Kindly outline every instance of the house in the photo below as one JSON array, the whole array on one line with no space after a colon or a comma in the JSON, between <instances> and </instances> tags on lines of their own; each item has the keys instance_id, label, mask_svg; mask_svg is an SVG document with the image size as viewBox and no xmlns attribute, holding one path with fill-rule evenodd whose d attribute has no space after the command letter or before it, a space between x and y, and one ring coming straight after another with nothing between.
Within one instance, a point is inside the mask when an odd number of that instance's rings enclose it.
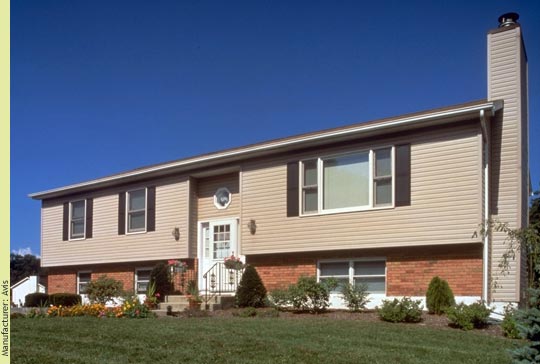
<instances>
[{"instance_id":1,"label":"house","mask_svg":"<svg viewBox=\"0 0 540 364\"><path fill-rule=\"evenodd\" d=\"M496 219L509 223L512 228L527 225L529 183L528 169L527 60L517 13L500 16L499 27L488 32L488 98L479 101L270 141L146 167L29 195L34 199L41 200L42 266L48 268L48 292L84 292L86 283L102 274L118 279L139 293L145 292L151 270L155 263L176 259L187 263L189 274L204 292L233 292L236 283L223 267L223 259L233 254L255 266L269 290L286 286L302 275L312 275L322 280L333 276L343 282L363 282L368 285L373 305L385 297L402 296L424 297L429 281L437 275L447 279L459 301L469 302L481 299L497 304L522 301L527 281L523 253L519 253L504 273L498 266L507 249L504 234L493 232L484 236L476 234L487 220ZM339 295L333 295L333 306L341 305Z\"/></svg>"},{"instance_id":2,"label":"house","mask_svg":"<svg viewBox=\"0 0 540 364\"><path fill-rule=\"evenodd\" d=\"M33 293L45 293L46 289L44 285L39 282L39 276L29 276L25 278L14 284L10 287L12 304L16 306L20 307L24 306L25 302L26 295Z\"/></svg>"}]
</instances>

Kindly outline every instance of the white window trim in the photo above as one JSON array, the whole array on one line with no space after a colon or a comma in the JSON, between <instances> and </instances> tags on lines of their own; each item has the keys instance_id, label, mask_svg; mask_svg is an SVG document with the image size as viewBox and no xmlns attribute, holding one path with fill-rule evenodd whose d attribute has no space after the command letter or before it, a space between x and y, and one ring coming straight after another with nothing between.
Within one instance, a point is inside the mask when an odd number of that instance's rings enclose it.
<instances>
[{"instance_id":1,"label":"white window trim","mask_svg":"<svg viewBox=\"0 0 540 364\"><path fill-rule=\"evenodd\" d=\"M142 267L140 268L136 268L135 272L134 289L135 294L146 294L146 292L143 293L139 293L137 289L137 285L139 280L138 274L139 275L138 271L149 271L151 272L153 268L151 267ZM148 281L148 287L150 284L150 277Z\"/></svg>"},{"instance_id":2,"label":"white window trim","mask_svg":"<svg viewBox=\"0 0 540 364\"><path fill-rule=\"evenodd\" d=\"M382 277L382 275L362 275L354 276L354 263L359 262L384 261L385 265L385 271L384 275L385 281L385 292L383 293L378 292L374 293L369 293L370 296L379 297L386 297L387 293L387 288L388 284L387 277L387 261L386 257L367 257L363 258L341 259L323 259L317 261L317 282L320 282L321 274L320 263L338 263L349 262L349 283L354 285L354 277ZM326 275L322 278L327 277Z\"/></svg>"},{"instance_id":3,"label":"white window trim","mask_svg":"<svg viewBox=\"0 0 540 364\"><path fill-rule=\"evenodd\" d=\"M70 241L85 240L86 238L86 223L87 215L86 217L87 211L87 201L86 199L82 199L80 200L74 200L69 202L69 213L68 234L68 240ZM83 235L80 237L72 237L72 217L73 203L80 202L80 201L84 201L84 207L83 228Z\"/></svg>"},{"instance_id":4,"label":"white window trim","mask_svg":"<svg viewBox=\"0 0 540 364\"><path fill-rule=\"evenodd\" d=\"M125 216L125 233L126 235L137 234L143 234L147 232L147 224L148 202L148 191L146 187L142 188L138 188L129 190L124 193L126 193L125 210L126 211ZM145 220L144 218L145 224L144 229L130 231L129 226L129 213L130 215L129 206L129 197L130 193L142 190L144 189L145 193Z\"/></svg>"},{"instance_id":5,"label":"white window trim","mask_svg":"<svg viewBox=\"0 0 540 364\"><path fill-rule=\"evenodd\" d=\"M307 158L300 161L299 166L299 216L304 217L342 213L375 210L391 209L395 207L395 145L383 145L375 148L358 150L351 152L332 154L325 155L313 158ZM324 191L323 180L323 160L350 155L361 154L369 151L369 204L362 206L356 206L344 208L328 209L323 209L323 195ZM392 203L383 205L376 206L374 202L374 151L387 148L391 148L392 190ZM304 212L303 200L304 184L304 170L303 166L305 161L310 161L317 160L317 182L318 204L318 210L311 212Z\"/></svg>"},{"instance_id":6,"label":"white window trim","mask_svg":"<svg viewBox=\"0 0 540 364\"><path fill-rule=\"evenodd\" d=\"M92 271L88 271L89 270L85 271L78 271L77 274L77 294L83 294L85 295L87 293L80 293L80 275L83 274L90 274L90 280L91 282L91 277Z\"/></svg>"}]
</instances>

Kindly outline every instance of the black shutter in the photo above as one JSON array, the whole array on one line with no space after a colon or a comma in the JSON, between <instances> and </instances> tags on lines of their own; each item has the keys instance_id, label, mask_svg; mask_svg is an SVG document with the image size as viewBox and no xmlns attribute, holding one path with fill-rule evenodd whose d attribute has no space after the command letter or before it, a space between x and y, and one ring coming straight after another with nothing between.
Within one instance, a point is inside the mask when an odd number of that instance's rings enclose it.
<instances>
[{"instance_id":1,"label":"black shutter","mask_svg":"<svg viewBox=\"0 0 540 364\"><path fill-rule=\"evenodd\" d=\"M126 193L122 191L119 195L118 216L118 234L120 235L124 235L125 233L125 228L126 220L125 216L126 200Z\"/></svg>"},{"instance_id":2,"label":"black shutter","mask_svg":"<svg viewBox=\"0 0 540 364\"><path fill-rule=\"evenodd\" d=\"M299 216L299 161L287 163L287 217Z\"/></svg>"},{"instance_id":3,"label":"black shutter","mask_svg":"<svg viewBox=\"0 0 540 364\"><path fill-rule=\"evenodd\" d=\"M69 204L70 203L66 202L63 205L63 231L62 240L65 241L69 240Z\"/></svg>"},{"instance_id":4,"label":"black shutter","mask_svg":"<svg viewBox=\"0 0 540 364\"><path fill-rule=\"evenodd\" d=\"M396 160L395 169L396 173L395 182L395 206L407 206L411 205L411 167L410 144L405 144L396 146Z\"/></svg>"},{"instance_id":5,"label":"black shutter","mask_svg":"<svg viewBox=\"0 0 540 364\"><path fill-rule=\"evenodd\" d=\"M147 188L147 231L155 231L155 186L152 186Z\"/></svg>"},{"instance_id":6,"label":"black shutter","mask_svg":"<svg viewBox=\"0 0 540 364\"><path fill-rule=\"evenodd\" d=\"M93 230L93 198L88 198L86 201L86 225L85 238L87 239L92 238Z\"/></svg>"}]
</instances>

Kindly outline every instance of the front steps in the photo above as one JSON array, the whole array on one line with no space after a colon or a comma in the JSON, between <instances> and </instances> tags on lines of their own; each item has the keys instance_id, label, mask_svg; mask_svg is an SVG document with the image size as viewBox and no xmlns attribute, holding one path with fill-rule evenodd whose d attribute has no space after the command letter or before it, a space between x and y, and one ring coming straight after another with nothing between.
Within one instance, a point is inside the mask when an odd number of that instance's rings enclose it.
<instances>
[{"instance_id":1,"label":"front steps","mask_svg":"<svg viewBox=\"0 0 540 364\"><path fill-rule=\"evenodd\" d=\"M167 307L170 306L172 312L182 312L187 309L189 309L189 300L188 296L182 295L170 295L165 297L165 301L159 304L157 310L152 310L158 317L167 316ZM210 298L208 304L204 305L204 301L201 305L201 310L213 311L230 308L234 307L235 300L234 296L219 296L217 295ZM203 302L206 296L202 295Z\"/></svg>"}]
</instances>

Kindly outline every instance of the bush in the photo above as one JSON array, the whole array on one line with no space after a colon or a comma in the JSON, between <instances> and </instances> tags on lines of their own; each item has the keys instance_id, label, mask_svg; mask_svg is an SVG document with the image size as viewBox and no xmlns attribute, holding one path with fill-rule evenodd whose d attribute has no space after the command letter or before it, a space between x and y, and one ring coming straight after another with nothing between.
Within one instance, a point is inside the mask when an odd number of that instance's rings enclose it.
<instances>
[{"instance_id":1,"label":"bush","mask_svg":"<svg viewBox=\"0 0 540 364\"><path fill-rule=\"evenodd\" d=\"M336 279L329 279L321 282L317 282L315 277L309 277L303 276L298 279L297 284L292 284L285 290L279 289L271 291L271 301L276 308L283 309L292 306L293 310L308 311L312 313L318 313L324 311L329 305L329 295L331 290L338 286Z\"/></svg>"},{"instance_id":2,"label":"bush","mask_svg":"<svg viewBox=\"0 0 540 364\"><path fill-rule=\"evenodd\" d=\"M426 305L429 313L434 314L440 315L446 312L447 309L455 304L454 295L447 281L440 278L437 276L431 280L426 295Z\"/></svg>"},{"instance_id":3,"label":"bush","mask_svg":"<svg viewBox=\"0 0 540 364\"><path fill-rule=\"evenodd\" d=\"M164 301L166 295L170 295L173 290L173 286L172 279L170 275L169 267L165 262L158 263L152 270L150 277L150 284L154 284L155 286L156 297L158 297L159 301L162 302Z\"/></svg>"},{"instance_id":4,"label":"bush","mask_svg":"<svg viewBox=\"0 0 540 364\"><path fill-rule=\"evenodd\" d=\"M371 300L367 298L369 294L367 291L367 285L363 284L359 286L353 284L347 283L342 289L343 298L347 303L348 308L352 311L356 312L365 309L366 304Z\"/></svg>"},{"instance_id":5,"label":"bush","mask_svg":"<svg viewBox=\"0 0 540 364\"><path fill-rule=\"evenodd\" d=\"M523 346L516 349L511 352L512 357L516 363L540 363L540 289L529 289L529 307L524 310L518 310L515 315L516 323L517 328L521 337L525 338L528 342Z\"/></svg>"},{"instance_id":6,"label":"bush","mask_svg":"<svg viewBox=\"0 0 540 364\"><path fill-rule=\"evenodd\" d=\"M41 307L47 305L49 300L49 295L45 293L35 292L37 293L32 293L25 296L25 302L24 306L27 307Z\"/></svg>"},{"instance_id":7,"label":"bush","mask_svg":"<svg viewBox=\"0 0 540 364\"><path fill-rule=\"evenodd\" d=\"M504 335L505 336L512 339L517 339L521 338L519 331L517 328L515 315L516 311L512 308L507 306L504 311L504 317L501 323L501 327Z\"/></svg>"},{"instance_id":8,"label":"bush","mask_svg":"<svg viewBox=\"0 0 540 364\"><path fill-rule=\"evenodd\" d=\"M102 275L96 280L89 282L86 289L86 293L88 297L91 302L96 303L107 304L107 302L112 301L114 297L119 297L122 293L123 286L122 282L116 280L105 275Z\"/></svg>"},{"instance_id":9,"label":"bush","mask_svg":"<svg viewBox=\"0 0 540 364\"><path fill-rule=\"evenodd\" d=\"M267 292L257 271L253 266L247 265L244 271L236 293L236 304L240 307L264 307L266 295Z\"/></svg>"},{"instance_id":10,"label":"bush","mask_svg":"<svg viewBox=\"0 0 540 364\"><path fill-rule=\"evenodd\" d=\"M450 321L451 326L465 330L470 330L474 328L480 328L486 326L491 310L485 306L483 302L479 302L468 305L463 303L451 307L447 309L447 316Z\"/></svg>"},{"instance_id":11,"label":"bush","mask_svg":"<svg viewBox=\"0 0 540 364\"><path fill-rule=\"evenodd\" d=\"M312 313L318 313L324 311L329 305L329 292L337 286L337 282L333 279L329 279L318 283L315 277L309 277L303 276L298 279L297 283L289 287L288 292L290 301L294 309L302 311L308 311Z\"/></svg>"},{"instance_id":12,"label":"bush","mask_svg":"<svg viewBox=\"0 0 540 364\"><path fill-rule=\"evenodd\" d=\"M291 304L290 301L289 293L287 289L276 289L270 292L269 304L275 307L275 308L283 310L284 309Z\"/></svg>"},{"instance_id":13,"label":"bush","mask_svg":"<svg viewBox=\"0 0 540 364\"><path fill-rule=\"evenodd\" d=\"M422 309L420 300L414 301L407 297L403 297L401 300L395 299L391 301L389 300L383 300L382 307L377 310L380 318L384 321L393 322L420 322L422 319Z\"/></svg>"},{"instance_id":14,"label":"bush","mask_svg":"<svg viewBox=\"0 0 540 364\"><path fill-rule=\"evenodd\" d=\"M72 306L76 305L81 304L81 296L77 294L69 293L56 293L50 295L49 303L53 305L60 306L58 305L67 306Z\"/></svg>"}]
</instances>

